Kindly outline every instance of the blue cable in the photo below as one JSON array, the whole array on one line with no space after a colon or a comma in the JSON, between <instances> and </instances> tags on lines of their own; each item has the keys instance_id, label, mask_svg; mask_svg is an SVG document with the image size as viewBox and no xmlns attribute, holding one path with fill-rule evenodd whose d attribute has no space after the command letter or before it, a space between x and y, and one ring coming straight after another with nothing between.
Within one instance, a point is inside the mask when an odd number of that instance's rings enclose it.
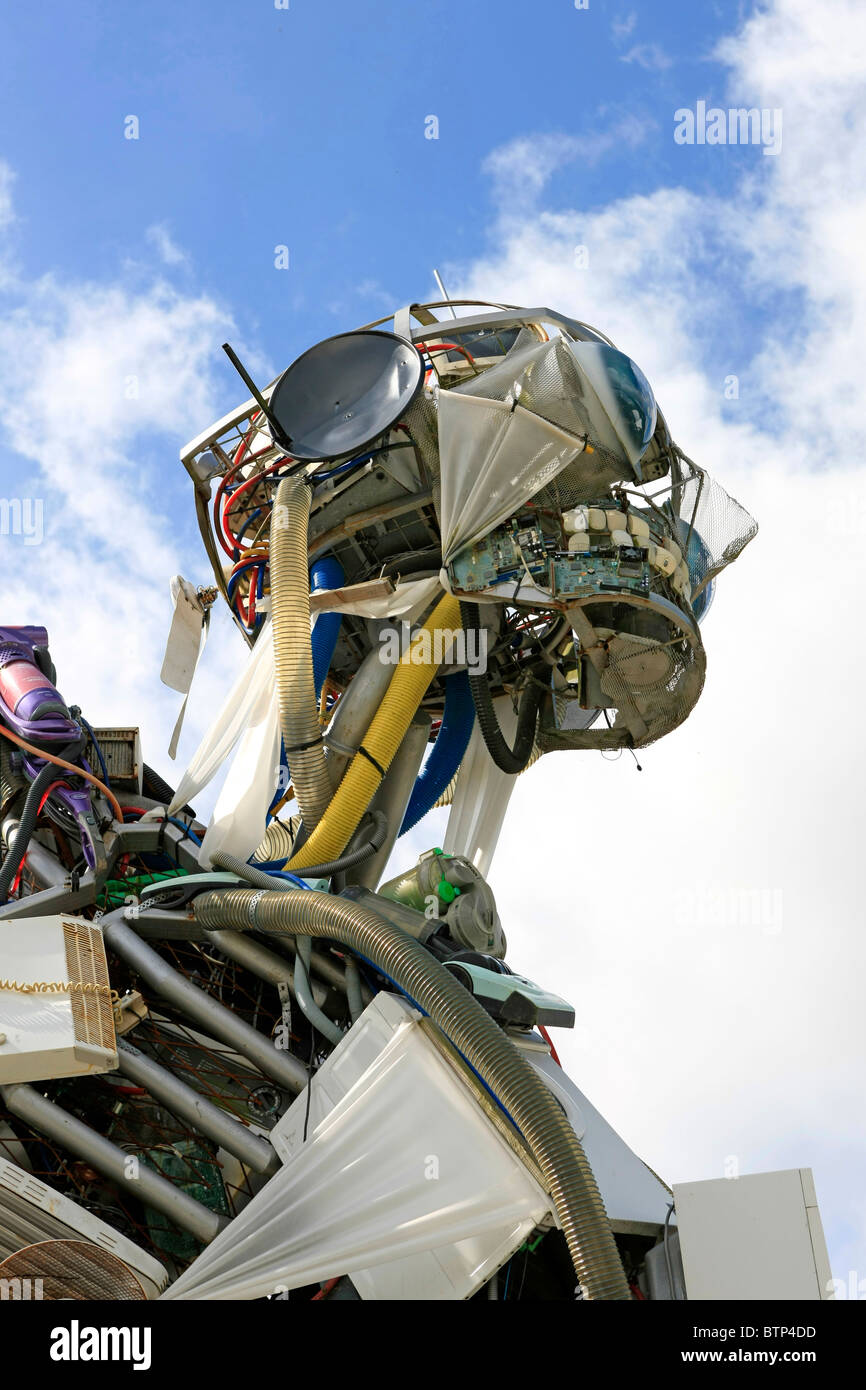
<instances>
[{"instance_id":1,"label":"blue cable","mask_svg":"<svg viewBox=\"0 0 866 1390\"><path fill-rule=\"evenodd\" d=\"M81 723L89 735L94 747L102 772L104 781L106 786L111 790L111 785L105 759L98 741L92 728L83 716L79 716Z\"/></svg>"},{"instance_id":2,"label":"blue cable","mask_svg":"<svg viewBox=\"0 0 866 1390\"><path fill-rule=\"evenodd\" d=\"M447 677L445 681L446 696L442 724L432 749L415 782L399 833L400 837L413 827L435 804L456 774L465 754L475 722L475 710L470 688L468 672L461 671Z\"/></svg>"},{"instance_id":3,"label":"blue cable","mask_svg":"<svg viewBox=\"0 0 866 1390\"><path fill-rule=\"evenodd\" d=\"M245 521L236 535L236 539L239 543L243 538L246 532L254 521L260 516L263 509L260 507L253 511Z\"/></svg>"},{"instance_id":4,"label":"blue cable","mask_svg":"<svg viewBox=\"0 0 866 1390\"><path fill-rule=\"evenodd\" d=\"M168 822L184 830L189 838L200 848L202 842L186 823L175 817L169 816L165 818Z\"/></svg>"},{"instance_id":5,"label":"blue cable","mask_svg":"<svg viewBox=\"0 0 866 1390\"><path fill-rule=\"evenodd\" d=\"M300 878L292 873L269 869L260 864L256 864L252 867L262 870L272 877L288 881L298 888L306 890L310 890L310 885Z\"/></svg>"}]
</instances>

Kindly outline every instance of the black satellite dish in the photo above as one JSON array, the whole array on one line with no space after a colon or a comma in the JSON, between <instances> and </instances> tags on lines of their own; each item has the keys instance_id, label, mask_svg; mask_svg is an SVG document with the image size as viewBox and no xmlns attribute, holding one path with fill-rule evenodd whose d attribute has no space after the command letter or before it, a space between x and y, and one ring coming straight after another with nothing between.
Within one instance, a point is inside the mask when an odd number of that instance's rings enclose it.
<instances>
[{"instance_id":1,"label":"black satellite dish","mask_svg":"<svg viewBox=\"0 0 866 1390\"><path fill-rule=\"evenodd\" d=\"M394 334L376 330L360 330L331 337L304 352L277 380L268 402L268 415L276 436L280 437L295 459L307 461L334 459L359 453L391 427L399 419L421 388L424 372L421 355L410 342Z\"/></svg>"}]
</instances>

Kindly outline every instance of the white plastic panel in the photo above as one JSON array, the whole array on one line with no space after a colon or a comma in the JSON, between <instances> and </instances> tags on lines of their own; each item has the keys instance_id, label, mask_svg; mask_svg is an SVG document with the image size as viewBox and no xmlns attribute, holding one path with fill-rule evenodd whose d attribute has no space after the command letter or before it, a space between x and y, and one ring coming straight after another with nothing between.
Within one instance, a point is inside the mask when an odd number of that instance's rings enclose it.
<instances>
[{"instance_id":1,"label":"white plastic panel","mask_svg":"<svg viewBox=\"0 0 866 1390\"><path fill-rule=\"evenodd\" d=\"M673 1186L688 1300L771 1300L800 1301L826 1299L832 1295L831 1273L810 1169L792 1169Z\"/></svg>"}]
</instances>

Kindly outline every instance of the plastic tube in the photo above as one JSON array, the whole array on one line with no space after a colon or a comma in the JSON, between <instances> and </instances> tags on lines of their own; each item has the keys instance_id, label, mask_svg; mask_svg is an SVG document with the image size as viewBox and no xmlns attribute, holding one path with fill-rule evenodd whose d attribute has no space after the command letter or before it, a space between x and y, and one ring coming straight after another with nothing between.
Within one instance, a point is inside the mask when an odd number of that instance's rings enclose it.
<instances>
[{"instance_id":1,"label":"plastic tube","mask_svg":"<svg viewBox=\"0 0 866 1390\"><path fill-rule=\"evenodd\" d=\"M585 1298L629 1300L631 1295L600 1193L579 1139L541 1077L476 1000L428 951L404 932L358 904L317 892L268 893L236 889L201 894L192 904L196 921L208 929L229 926L334 939L372 962L427 1013L488 1086L520 1130L545 1179Z\"/></svg>"},{"instance_id":2,"label":"plastic tube","mask_svg":"<svg viewBox=\"0 0 866 1390\"><path fill-rule=\"evenodd\" d=\"M302 478L295 475L280 482L273 507L270 532L270 558L273 643L281 731L285 755L292 772L293 785L306 828L312 831L320 821L330 801L332 789L326 765L316 696L310 627L309 582L307 538L311 491Z\"/></svg>"},{"instance_id":3,"label":"plastic tube","mask_svg":"<svg viewBox=\"0 0 866 1390\"><path fill-rule=\"evenodd\" d=\"M334 860L305 867L304 874L307 878L327 877L346 870L362 862L379 850L384 843L388 832L387 818L378 810L371 810L370 815L374 823L366 843ZM294 845L285 826L276 821L268 828L269 834L262 848L270 848L269 842L271 838L277 849L274 860L263 861L260 865L245 864L245 868L264 868L265 863L275 865L286 861L293 851ZM227 856L214 854L213 863L247 878L252 882L256 881L238 868L229 866L226 858L231 858L234 866L243 862Z\"/></svg>"},{"instance_id":4,"label":"plastic tube","mask_svg":"<svg viewBox=\"0 0 866 1390\"><path fill-rule=\"evenodd\" d=\"M463 671L447 677L445 682L446 696L442 724L432 749L417 779L399 832L401 836L413 827L433 807L456 775L470 739L475 718L475 711L467 672Z\"/></svg>"},{"instance_id":5,"label":"plastic tube","mask_svg":"<svg viewBox=\"0 0 866 1390\"><path fill-rule=\"evenodd\" d=\"M0 902L6 904L11 886L23 861L35 827L43 795L56 779L56 767L48 761L40 770L28 789L18 828L13 841L9 844L6 855L0 868Z\"/></svg>"},{"instance_id":6,"label":"plastic tube","mask_svg":"<svg viewBox=\"0 0 866 1390\"><path fill-rule=\"evenodd\" d=\"M52 1139L126 1190L129 1196L157 1210L207 1245L228 1223L228 1218L208 1209L143 1162L130 1163L131 1155L28 1085L16 1084L0 1088L0 1093L8 1110L30 1125L38 1132Z\"/></svg>"},{"instance_id":7,"label":"plastic tube","mask_svg":"<svg viewBox=\"0 0 866 1390\"><path fill-rule=\"evenodd\" d=\"M352 1023L356 1022L363 1011L364 1005L362 994L360 972L354 959L347 956L345 960L345 968L346 986L350 1015Z\"/></svg>"},{"instance_id":8,"label":"plastic tube","mask_svg":"<svg viewBox=\"0 0 866 1390\"><path fill-rule=\"evenodd\" d=\"M315 1003L312 992L310 976L311 962L311 942L309 937L297 939L297 949L294 978L295 992L299 1007L310 1024L336 1046L343 1038L343 1031L327 1017Z\"/></svg>"},{"instance_id":9,"label":"plastic tube","mask_svg":"<svg viewBox=\"0 0 866 1390\"><path fill-rule=\"evenodd\" d=\"M342 615L338 612L325 612L318 615L312 635L312 651L315 694L318 700L331 664L342 625ZM342 566L335 557L326 555L316 559L310 569L310 592L340 588L345 580L345 573Z\"/></svg>"},{"instance_id":10,"label":"plastic tube","mask_svg":"<svg viewBox=\"0 0 866 1390\"><path fill-rule=\"evenodd\" d=\"M436 633L445 631L452 632L459 626L459 607L456 599L447 593L439 602L396 667L388 688L364 738L363 751L355 755L328 808L327 815L287 865L290 870L301 871L308 865L337 858L344 850L389 766L438 667Z\"/></svg>"},{"instance_id":11,"label":"plastic tube","mask_svg":"<svg viewBox=\"0 0 866 1390\"><path fill-rule=\"evenodd\" d=\"M509 748L498 722L488 684L485 675L469 675L469 684L480 729L490 756L500 770L510 775L516 775L525 770L533 751L538 712L544 692L539 684L531 682L525 689L520 702L514 748ZM468 632L479 629L478 606L460 601L460 610L464 628Z\"/></svg>"},{"instance_id":12,"label":"plastic tube","mask_svg":"<svg viewBox=\"0 0 866 1390\"><path fill-rule=\"evenodd\" d=\"M256 1173L270 1174L280 1167L279 1157L268 1140L261 1137L203 1096L169 1070L124 1040L118 1039L118 1068L122 1074L144 1089L176 1115L232 1154Z\"/></svg>"}]
</instances>

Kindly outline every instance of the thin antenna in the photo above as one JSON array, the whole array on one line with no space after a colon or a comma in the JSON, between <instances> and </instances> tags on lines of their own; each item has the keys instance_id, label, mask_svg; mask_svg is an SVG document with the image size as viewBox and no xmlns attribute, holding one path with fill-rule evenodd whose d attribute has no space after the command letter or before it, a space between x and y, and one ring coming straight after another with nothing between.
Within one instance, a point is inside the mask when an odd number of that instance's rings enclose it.
<instances>
[{"instance_id":1,"label":"thin antenna","mask_svg":"<svg viewBox=\"0 0 866 1390\"><path fill-rule=\"evenodd\" d=\"M289 447L290 442L271 413L267 403L258 388L229 344L225 342L222 346L229 359L260 408L261 412L270 425L275 436L284 446Z\"/></svg>"},{"instance_id":2,"label":"thin antenna","mask_svg":"<svg viewBox=\"0 0 866 1390\"><path fill-rule=\"evenodd\" d=\"M443 299L448 302L452 318L456 319L457 315L450 302L450 298L445 288L438 270L434 268L433 273Z\"/></svg>"}]
</instances>

